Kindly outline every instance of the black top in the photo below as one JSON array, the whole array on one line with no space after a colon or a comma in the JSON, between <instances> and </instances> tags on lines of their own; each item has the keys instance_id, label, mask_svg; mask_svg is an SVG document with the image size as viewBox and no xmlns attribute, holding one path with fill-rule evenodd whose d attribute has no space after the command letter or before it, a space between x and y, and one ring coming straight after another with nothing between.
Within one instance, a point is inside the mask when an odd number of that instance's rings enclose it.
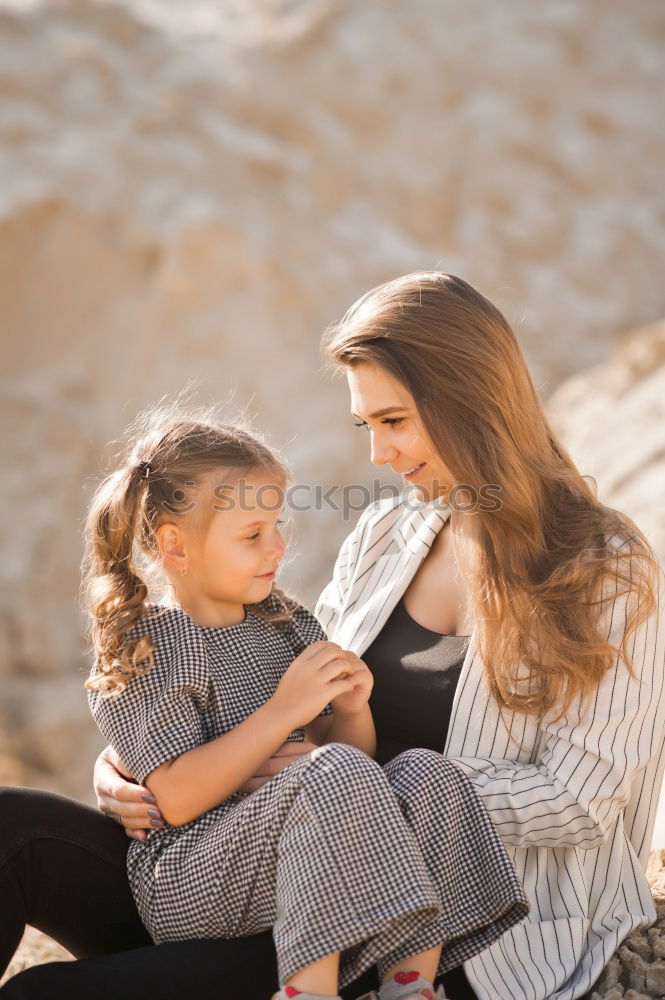
<instances>
[{"instance_id":1,"label":"black top","mask_svg":"<svg viewBox=\"0 0 665 1000\"><path fill-rule=\"evenodd\" d=\"M421 747L443 752L454 696L470 637L441 634L423 627L410 617L401 598L379 634L361 657L375 676L375 683L370 700L377 736L376 761L382 765L406 749Z\"/></svg>"}]
</instances>

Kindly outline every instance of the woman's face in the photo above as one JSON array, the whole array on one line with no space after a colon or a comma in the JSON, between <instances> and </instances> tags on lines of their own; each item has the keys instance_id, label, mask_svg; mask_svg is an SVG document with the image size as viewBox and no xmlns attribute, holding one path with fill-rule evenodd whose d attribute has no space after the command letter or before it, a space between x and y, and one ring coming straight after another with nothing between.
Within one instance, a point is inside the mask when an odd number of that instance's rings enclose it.
<instances>
[{"instance_id":1,"label":"woman's face","mask_svg":"<svg viewBox=\"0 0 665 1000\"><path fill-rule=\"evenodd\" d=\"M434 445L421 423L413 397L401 383L382 368L372 364L362 362L346 369L351 397L351 410L361 426L368 428L371 440L371 461L377 465L388 465L407 482L417 487L424 500L431 500L447 494L453 484L452 475L436 452Z\"/></svg>"}]
</instances>

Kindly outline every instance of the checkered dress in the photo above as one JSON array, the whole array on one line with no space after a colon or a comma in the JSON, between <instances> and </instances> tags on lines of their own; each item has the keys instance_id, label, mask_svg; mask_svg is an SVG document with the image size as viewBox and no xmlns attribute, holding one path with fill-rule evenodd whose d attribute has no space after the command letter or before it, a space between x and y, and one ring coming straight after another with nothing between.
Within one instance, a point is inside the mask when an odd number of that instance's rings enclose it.
<instances>
[{"instance_id":1,"label":"checkered dress","mask_svg":"<svg viewBox=\"0 0 665 1000\"><path fill-rule=\"evenodd\" d=\"M273 928L280 982L327 954L341 950L340 989L377 962L381 974L400 959L443 942L441 973L481 951L529 911L522 886L478 795L459 769L432 750L407 750L382 767L363 752L347 744L329 743L294 761L248 797L236 792L219 805L186 825L149 831L146 841L132 841L127 855L128 877L141 919L156 943L193 938L246 936ZM219 628L197 626L181 609L163 609L159 617L143 622L136 635L148 634L156 644L155 665L147 675L134 679L119 697L89 692L89 705L101 730L140 784L158 765L231 730L270 698L287 667L307 644L326 637L318 623L304 608L297 609L290 630L281 631L249 610L241 624ZM303 741L305 731L300 727L288 739Z\"/></svg>"}]
</instances>

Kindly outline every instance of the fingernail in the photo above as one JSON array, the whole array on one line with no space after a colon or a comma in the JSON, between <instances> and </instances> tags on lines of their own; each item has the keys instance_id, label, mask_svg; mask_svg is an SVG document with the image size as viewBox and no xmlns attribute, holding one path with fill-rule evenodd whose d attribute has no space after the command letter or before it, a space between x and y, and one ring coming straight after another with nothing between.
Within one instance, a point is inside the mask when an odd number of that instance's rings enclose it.
<instances>
[{"instance_id":1,"label":"fingernail","mask_svg":"<svg viewBox=\"0 0 665 1000\"><path fill-rule=\"evenodd\" d=\"M151 794L143 794L142 793L141 798L143 801L151 803L156 804L156 798Z\"/></svg>"},{"instance_id":2,"label":"fingernail","mask_svg":"<svg viewBox=\"0 0 665 1000\"><path fill-rule=\"evenodd\" d=\"M160 819L161 815L159 811L154 809L148 809L147 812L150 816Z\"/></svg>"},{"instance_id":3,"label":"fingernail","mask_svg":"<svg viewBox=\"0 0 665 1000\"><path fill-rule=\"evenodd\" d=\"M149 824L153 827L160 827L163 825L161 820L156 819L152 819Z\"/></svg>"}]
</instances>

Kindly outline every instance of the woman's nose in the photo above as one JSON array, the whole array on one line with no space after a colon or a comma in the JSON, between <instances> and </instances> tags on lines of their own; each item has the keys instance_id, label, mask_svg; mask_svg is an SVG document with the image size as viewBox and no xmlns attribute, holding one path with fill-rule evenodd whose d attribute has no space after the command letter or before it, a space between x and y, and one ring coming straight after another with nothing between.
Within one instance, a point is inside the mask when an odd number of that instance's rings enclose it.
<instances>
[{"instance_id":1,"label":"woman's nose","mask_svg":"<svg viewBox=\"0 0 665 1000\"><path fill-rule=\"evenodd\" d=\"M383 437L379 434L373 432L371 442L371 450L370 457L373 464L382 465L395 460L397 456L397 449L393 446L387 443Z\"/></svg>"}]
</instances>

